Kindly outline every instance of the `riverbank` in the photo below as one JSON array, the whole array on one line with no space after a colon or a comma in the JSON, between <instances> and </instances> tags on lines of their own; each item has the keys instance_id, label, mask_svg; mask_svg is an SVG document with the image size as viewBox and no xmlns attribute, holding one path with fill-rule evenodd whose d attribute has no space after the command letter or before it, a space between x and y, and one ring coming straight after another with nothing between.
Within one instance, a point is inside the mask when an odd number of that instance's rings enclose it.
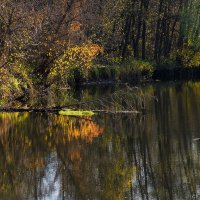
<instances>
[{"instance_id":1,"label":"riverbank","mask_svg":"<svg viewBox=\"0 0 200 200\"><path fill-rule=\"evenodd\" d=\"M75 69L70 71L70 76L60 78L58 77L51 81L47 78L47 82L42 82L36 77L32 75L32 71L22 65L11 71L7 66L0 69L1 76L0 81L1 81L0 90L0 106L7 102L18 101L25 101L31 98L36 95L41 95L41 93L46 93L47 90L55 91L61 88L70 89L79 86L110 84L123 83L134 84L143 82L159 80L162 81L174 80L195 79L200 79L200 67L181 67L172 62L158 63L146 61L138 60L133 60L120 64L110 65L96 64L86 71L80 71L79 69Z\"/></svg>"},{"instance_id":2,"label":"riverbank","mask_svg":"<svg viewBox=\"0 0 200 200\"><path fill-rule=\"evenodd\" d=\"M149 81L155 81L157 80L162 81L179 80L183 80L200 79L200 67L188 68L179 67L177 66L173 68L163 68L161 69L157 67L152 67L152 68L135 71L132 71L126 68L122 69L122 70L117 67L100 67L98 71L98 75L95 75L97 74L91 76L87 79L80 81L81 85L91 85L106 84L125 83L133 84L137 83ZM94 73L93 71L92 74Z\"/></svg>"},{"instance_id":3,"label":"riverbank","mask_svg":"<svg viewBox=\"0 0 200 200\"><path fill-rule=\"evenodd\" d=\"M31 98L36 95L42 95L39 93L45 93L48 89L53 91L58 90L62 88L68 89L72 89L75 87L85 86L92 85L108 85L122 83L135 84L139 84L144 82L159 81L181 80L200 79L200 67L191 68L187 68L177 67L169 69L170 68L164 68L160 69L153 66L146 68L145 67L140 70L133 70L128 66L97 66L88 72L87 78L80 75L74 75L75 79L68 79L68 87L60 84L57 85L56 82L50 85L34 85L34 80L30 79L26 79L18 76L19 75L12 75L6 79L5 79L4 83L0 86L1 96L1 104L5 103L8 101L21 101L21 100L25 101Z\"/></svg>"}]
</instances>

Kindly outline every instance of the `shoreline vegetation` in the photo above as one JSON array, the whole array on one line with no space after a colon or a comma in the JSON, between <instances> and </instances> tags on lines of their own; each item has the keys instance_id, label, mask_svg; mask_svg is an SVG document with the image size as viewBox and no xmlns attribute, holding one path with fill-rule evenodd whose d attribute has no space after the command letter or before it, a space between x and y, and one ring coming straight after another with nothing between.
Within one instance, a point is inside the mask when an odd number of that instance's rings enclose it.
<instances>
[{"instance_id":1,"label":"shoreline vegetation","mask_svg":"<svg viewBox=\"0 0 200 200\"><path fill-rule=\"evenodd\" d=\"M176 0L172 2L169 0L138 0L134 1L128 0L95 1L91 0L84 1L80 0L68 0L48 1L44 0L38 1L22 1L2 0L0 7L1 11L0 18L0 106L9 101L25 101L41 93L45 93L46 89L54 91L61 88L72 88L78 85L109 83L133 83L143 81L157 80L184 79L200 78L200 2L197 0Z\"/></svg>"},{"instance_id":2,"label":"shoreline vegetation","mask_svg":"<svg viewBox=\"0 0 200 200\"><path fill-rule=\"evenodd\" d=\"M90 85L116 84L121 83L134 84L138 84L142 82L163 81L179 80L183 80L200 79L200 66L186 67L179 66L174 63L170 60L167 61L171 64L166 63L162 66L161 64L157 66L151 62L139 60L140 61L135 60L131 62L126 62L123 64L113 65L107 66L98 64L91 67L91 69L87 71L87 74L81 74L81 72L77 70L73 70L70 72L72 76L67 79L65 79L66 83L50 83L42 85L38 84L39 83L34 84L35 79L31 77L26 70L22 69L19 73L15 72L6 74L7 78L3 81L3 77L0 78L1 83L0 87L1 99L2 102L13 101L18 101L28 99L39 94L48 90L59 90L63 88L66 89L70 89L78 86L78 87Z\"/></svg>"}]
</instances>

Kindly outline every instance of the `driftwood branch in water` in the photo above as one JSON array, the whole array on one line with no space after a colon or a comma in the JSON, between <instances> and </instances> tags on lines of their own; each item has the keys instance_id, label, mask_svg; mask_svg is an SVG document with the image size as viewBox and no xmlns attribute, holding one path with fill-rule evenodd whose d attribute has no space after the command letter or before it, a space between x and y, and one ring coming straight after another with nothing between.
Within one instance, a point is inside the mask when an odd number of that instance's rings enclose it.
<instances>
[{"instance_id":1,"label":"driftwood branch in water","mask_svg":"<svg viewBox=\"0 0 200 200\"><path fill-rule=\"evenodd\" d=\"M4 107L0 107L0 112L49 112L54 113L52 112L57 112L63 109L70 109L68 108L74 107L78 105L78 103L76 104L65 105L63 106L50 107L44 108L46 107L40 108L35 108L31 107L27 108L14 108Z\"/></svg>"},{"instance_id":2,"label":"driftwood branch in water","mask_svg":"<svg viewBox=\"0 0 200 200\"><path fill-rule=\"evenodd\" d=\"M139 114L140 112L136 110L129 110L131 111L125 110L115 110L117 111L113 110L114 111L110 110L91 110L91 111L99 113L115 114Z\"/></svg>"},{"instance_id":3,"label":"driftwood branch in water","mask_svg":"<svg viewBox=\"0 0 200 200\"><path fill-rule=\"evenodd\" d=\"M61 110L62 110L63 107L54 107L52 108L0 108L0 112L41 112L56 113ZM110 110L90 110L97 113L117 114L139 114L140 112L136 110L112 110L114 111ZM66 106L64 107L65 109L66 107Z\"/></svg>"},{"instance_id":4,"label":"driftwood branch in water","mask_svg":"<svg viewBox=\"0 0 200 200\"><path fill-rule=\"evenodd\" d=\"M70 108L82 105L93 102L97 102L92 100L91 101L87 101L78 103L71 104L60 106L51 107L47 108L44 107L44 108L17 108L1 107L0 108L0 112L50 112L54 113L52 112L57 112L63 109L70 109Z\"/></svg>"},{"instance_id":5,"label":"driftwood branch in water","mask_svg":"<svg viewBox=\"0 0 200 200\"><path fill-rule=\"evenodd\" d=\"M0 112L56 112L60 110L60 109L45 108L0 108Z\"/></svg>"}]
</instances>

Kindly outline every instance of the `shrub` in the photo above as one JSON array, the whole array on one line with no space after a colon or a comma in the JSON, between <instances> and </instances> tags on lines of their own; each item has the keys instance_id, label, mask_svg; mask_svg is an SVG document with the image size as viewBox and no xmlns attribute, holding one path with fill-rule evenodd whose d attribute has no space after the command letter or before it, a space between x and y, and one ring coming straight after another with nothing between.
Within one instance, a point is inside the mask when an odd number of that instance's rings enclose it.
<instances>
[{"instance_id":1,"label":"shrub","mask_svg":"<svg viewBox=\"0 0 200 200\"><path fill-rule=\"evenodd\" d=\"M151 75L153 71L153 67L154 68L152 63L148 61L147 61L132 59L133 60L129 60L124 63L121 67L123 69L119 70L123 72L121 73L130 74L128 75L133 74L138 75L138 76L147 74Z\"/></svg>"},{"instance_id":2,"label":"shrub","mask_svg":"<svg viewBox=\"0 0 200 200\"><path fill-rule=\"evenodd\" d=\"M166 58L164 58L160 60L156 65L157 68L160 69L174 69L179 66L177 64L173 59Z\"/></svg>"},{"instance_id":3,"label":"shrub","mask_svg":"<svg viewBox=\"0 0 200 200\"><path fill-rule=\"evenodd\" d=\"M19 97L19 96L23 96L25 92L29 93L33 93L33 84L31 79L30 76L29 68L25 67L26 66L18 61L13 62L15 63L9 63L6 65L1 67L0 70L0 98L1 102L5 100L7 100Z\"/></svg>"},{"instance_id":4,"label":"shrub","mask_svg":"<svg viewBox=\"0 0 200 200\"><path fill-rule=\"evenodd\" d=\"M120 65L122 62L122 58L121 56L117 56L112 54L105 54L97 61L100 63L107 65L113 66Z\"/></svg>"},{"instance_id":5,"label":"shrub","mask_svg":"<svg viewBox=\"0 0 200 200\"><path fill-rule=\"evenodd\" d=\"M179 65L183 67L189 68L198 67L200 66L200 53L199 51L195 51L192 49L188 47L185 47L185 48L178 50L176 56L176 60Z\"/></svg>"},{"instance_id":6,"label":"shrub","mask_svg":"<svg viewBox=\"0 0 200 200\"><path fill-rule=\"evenodd\" d=\"M99 80L115 80L119 78L120 71L120 67L118 66L107 66L99 65L95 65L89 70L88 77L86 77L90 80L98 81Z\"/></svg>"},{"instance_id":7,"label":"shrub","mask_svg":"<svg viewBox=\"0 0 200 200\"><path fill-rule=\"evenodd\" d=\"M99 45L93 44L83 44L80 46L75 46L71 47L64 51L62 55L59 56L54 62L49 74L48 78L48 82L50 83L54 83L61 84L65 86L72 82L79 82L81 78L86 78L88 74L88 70L92 68L93 64L93 60L97 57L97 55L101 53L104 50Z\"/></svg>"},{"instance_id":8,"label":"shrub","mask_svg":"<svg viewBox=\"0 0 200 200\"><path fill-rule=\"evenodd\" d=\"M142 77L146 78L150 78L152 76L153 70L154 67L152 63L148 61L145 61L133 59L125 62L120 66L120 72L119 79L122 81L129 81L127 82L135 81L139 80Z\"/></svg>"}]
</instances>

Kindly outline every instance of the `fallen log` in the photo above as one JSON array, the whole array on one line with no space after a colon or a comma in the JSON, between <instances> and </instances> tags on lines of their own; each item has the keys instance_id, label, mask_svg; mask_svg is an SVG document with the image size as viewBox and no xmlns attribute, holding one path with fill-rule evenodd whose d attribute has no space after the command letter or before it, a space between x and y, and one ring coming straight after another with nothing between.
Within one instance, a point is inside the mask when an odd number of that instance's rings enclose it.
<instances>
[{"instance_id":1,"label":"fallen log","mask_svg":"<svg viewBox=\"0 0 200 200\"><path fill-rule=\"evenodd\" d=\"M0 112L11 112L9 113L16 112L41 112L46 113L44 112L51 113L57 113L63 109L63 105L62 107L46 108L0 108ZM125 110L113 110L115 111L109 110L89 110L96 113L114 114L139 114L140 112L136 110L129 110L131 111ZM66 106L65 107L66 109Z\"/></svg>"},{"instance_id":2,"label":"fallen log","mask_svg":"<svg viewBox=\"0 0 200 200\"><path fill-rule=\"evenodd\" d=\"M61 109L59 109L45 108L0 108L0 112L57 112Z\"/></svg>"},{"instance_id":3,"label":"fallen log","mask_svg":"<svg viewBox=\"0 0 200 200\"><path fill-rule=\"evenodd\" d=\"M109 110L93 110L91 111L99 113L114 114L137 114L142 113L136 110L129 110L131 111L125 110L117 110L113 111Z\"/></svg>"}]
</instances>

